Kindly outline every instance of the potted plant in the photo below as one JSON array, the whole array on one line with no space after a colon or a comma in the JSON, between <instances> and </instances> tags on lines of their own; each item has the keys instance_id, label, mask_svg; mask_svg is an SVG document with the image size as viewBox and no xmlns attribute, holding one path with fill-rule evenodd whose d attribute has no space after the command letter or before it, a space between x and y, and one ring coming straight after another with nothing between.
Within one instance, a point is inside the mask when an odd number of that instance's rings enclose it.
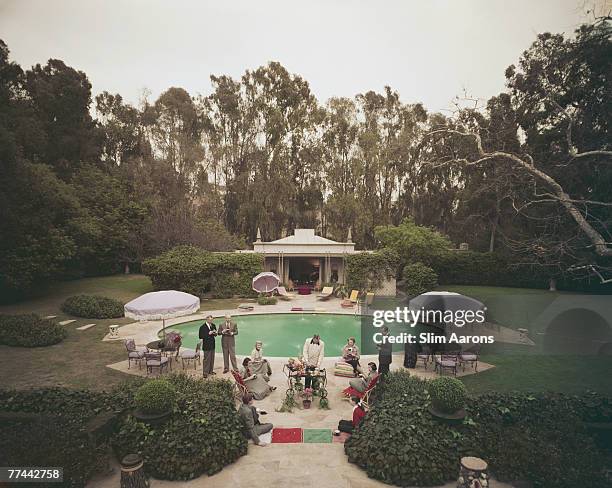
<instances>
[{"instance_id":1,"label":"potted plant","mask_svg":"<svg viewBox=\"0 0 612 488\"><path fill-rule=\"evenodd\" d=\"M302 401L304 409L309 409L311 405L312 401L313 393L313 389L311 388L304 388L303 393L302 391L303 401Z\"/></svg>"},{"instance_id":2,"label":"potted plant","mask_svg":"<svg viewBox=\"0 0 612 488\"><path fill-rule=\"evenodd\" d=\"M172 413L176 404L176 391L173 385L167 379L153 379L141 386L134 397L136 408L133 413L135 418L141 421L152 425L161 423L169 417Z\"/></svg>"},{"instance_id":3,"label":"potted plant","mask_svg":"<svg viewBox=\"0 0 612 488\"><path fill-rule=\"evenodd\" d=\"M450 423L457 423L461 421L465 418L466 414L465 408L467 400L467 391L464 384L459 379L448 377L440 377L429 382L428 390L431 400L431 404L429 408L430 413L437 418Z\"/></svg>"}]
</instances>

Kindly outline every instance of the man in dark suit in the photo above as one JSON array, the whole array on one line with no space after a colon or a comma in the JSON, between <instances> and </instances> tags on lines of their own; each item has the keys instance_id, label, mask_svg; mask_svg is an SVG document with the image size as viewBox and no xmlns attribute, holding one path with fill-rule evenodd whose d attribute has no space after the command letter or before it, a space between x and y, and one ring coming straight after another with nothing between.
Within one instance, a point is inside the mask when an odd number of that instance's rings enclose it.
<instances>
[{"instance_id":1,"label":"man in dark suit","mask_svg":"<svg viewBox=\"0 0 612 488\"><path fill-rule=\"evenodd\" d=\"M383 326L381 330L382 336L382 342L376 345L379 351L379 372L381 375L385 375L389 373L390 367L392 360L392 344L388 342L389 330L387 326Z\"/></svg>"},{"instance_id":2,"label":"man in dark suit","mask_svg":"<svg viewBox=\"0 0 612 488\"><path fill-rule=\"evenodd\" d=\"M216 325L212 322L213 318L210 314L206 319L205 323L199 328L199 337L202 341L203 361L203 377L206 378L210 375L214 375L215 343L215 339L217 335Z\"/></svg>"}]
</instances>

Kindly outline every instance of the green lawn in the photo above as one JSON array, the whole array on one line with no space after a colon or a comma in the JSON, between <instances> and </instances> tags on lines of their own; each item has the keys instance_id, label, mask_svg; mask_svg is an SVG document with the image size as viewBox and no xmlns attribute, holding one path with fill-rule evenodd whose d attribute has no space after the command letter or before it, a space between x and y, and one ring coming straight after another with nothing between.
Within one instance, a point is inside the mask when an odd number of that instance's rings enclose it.
<instances>
[{"instance_id":1,"label":"green lawn","mask_svg":"<svg viewBox=\"0 0 612 488\"><path fill-rule=\"evenodd\" d=\"M126 302L153 289L150 280L142 275L116 275L107 277L89 278L55 284L49 288L46 294L30 300L0 307L0 314L36 313L42 316L57 315L59 321L71 318L78 319L73 323L65 326L69 336L61 343L53 346L38 348L24 348L0 346L0 387L21 388L40 386L67 386L81 388L103 389L131 378L127 375L110 369L104 366L125 359L125 350L122 342L102 342L110 324L125 324L134 321L126 318L102 320L70 317L59 310L66 297L76 294L95 294L114 298ZM232 308L243 300L203 300L201 310L208 310ZM85 331L77 331L77 327L89 323L97 323L95 327Z\"/></svg>"}]
</instances>

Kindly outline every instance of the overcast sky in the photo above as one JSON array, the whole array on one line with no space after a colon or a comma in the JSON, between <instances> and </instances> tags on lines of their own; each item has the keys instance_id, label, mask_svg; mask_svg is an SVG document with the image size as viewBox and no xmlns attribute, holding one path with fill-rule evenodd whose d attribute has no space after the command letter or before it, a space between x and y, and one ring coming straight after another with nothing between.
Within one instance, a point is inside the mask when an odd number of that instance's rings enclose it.
<instances>
[{"instance_id":1,"label":"overcast sky","mask_svg":"<svg viewBox=\"0 0 612 488\"><path fill-rule=\"evenodd\" d=\"M226 74L236 77L271 60L280 61L289 71L302 75L322 103L332 96L351 96L369 90L381 91L386 84L398 91L405 102L423 102L429 110L441 110L449 107L454 96L467 92L474 97L487 98L500 92L504 86L504 72L534 40L537 33L545 31L570 33L585 18L581 0L445 0L362 1L350 0L220 0L216 1L142 0L0 0L0 37L8 44L12 58L25 68L57 58L88 74L95 94L105 90L119 93L130 102L137 103L144 88L150 89L152 100L170 86L184 87L193 95L210 93L209 74Z\"/></svg>"}]
</instances>

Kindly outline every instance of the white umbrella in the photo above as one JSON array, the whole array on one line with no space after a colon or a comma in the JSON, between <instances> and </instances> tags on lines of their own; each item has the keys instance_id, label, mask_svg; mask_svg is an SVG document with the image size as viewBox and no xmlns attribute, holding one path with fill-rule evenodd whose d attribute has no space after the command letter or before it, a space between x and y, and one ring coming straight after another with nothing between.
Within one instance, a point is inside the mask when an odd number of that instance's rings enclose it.
<instances>
[{"instance_id":1,"label":"white umbrella","mask_svg":"<svg viewBox=\"0 0 612 488\"><path fill-rule=\"evenodd\" d=\"M262 272L253 278L252 283L252 289L260 293L264 293L271 292L278 288L281 280L275 273L269 272Z\"/></svg>"},{"instance_id":2,"label":"white umbrella","mask_svg":"<svg viewBox=\"0 0 612 488\"><path fill-rule=\"evenodd\" d=\"M432 291L420 295L414 298L409 301L409 310L418 311L418 310L433 311L442 311L440 312L450 311L454 312L459 311L482 311L486 310L486 306L481 302L473 298L453 292L443 291Z\"/></svg>"},{"instance_id":3,"label":"white umbrella","mask_svg":"<svg viewBox=\"0 0 612 488\"><path fill-rule=\"evenodd\" d=\"M165 334L165 320L169 318L173 318L192 314L197 312L200 307L200 301L199 297L183 292L172 290L167 290L147 293L127 303L124 307L124 313L126 317L132 318L138 320L162 320Z\"/></svg>"}]
</instances>

